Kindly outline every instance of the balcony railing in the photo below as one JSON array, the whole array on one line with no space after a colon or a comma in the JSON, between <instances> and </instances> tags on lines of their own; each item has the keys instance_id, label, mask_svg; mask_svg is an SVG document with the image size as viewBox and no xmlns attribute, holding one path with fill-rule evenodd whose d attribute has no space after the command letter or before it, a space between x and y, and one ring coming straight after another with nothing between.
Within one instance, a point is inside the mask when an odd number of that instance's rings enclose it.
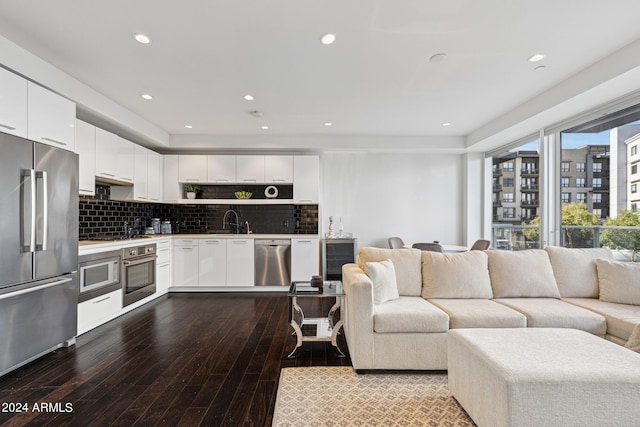
<instances>
[{"instance_id":1,"label":"balcony railing","mask_svg":"<svg viewBox=\"0 0 640 427\"><path fill-rule=\"evenodd\" d=\"M534 207L540 206L539 205L539 201L537 200L522 200L521 202L521 206Z\"/></svg>"},{"instance_id":2,"label":"balcony railing","mask_svg":"<svg viewBox=\"0 0 640 427\"><path fill-rule=\"evenodd\" d=\"M562 247L585 248L593 248L608 247L614 252L614 259L622 261L640 261L640 226L603 226L561 226L561 243ZM503 224L492 224L492 248L497 249L518 250L540 248L539 226L530 226Z\"/></svg>"}]
</instances>

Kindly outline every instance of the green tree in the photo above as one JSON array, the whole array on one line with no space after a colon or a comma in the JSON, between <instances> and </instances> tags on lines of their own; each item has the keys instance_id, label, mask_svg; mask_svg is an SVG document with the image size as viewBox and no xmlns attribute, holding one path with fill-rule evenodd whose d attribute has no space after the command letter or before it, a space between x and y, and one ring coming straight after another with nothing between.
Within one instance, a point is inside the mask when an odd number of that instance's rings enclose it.
<instances>
[{"instance_id":1,"label":"green tree","mask_svg":"<svg viewBox=\"0 0 640 427\"><path fill-rule=\"evenodd\" d=\"M574 203L562 204L562 226L593 226L598 225L598 220L596 215L588 211L585 202L578 202ZM575 229L563 229L565 246L572 247L581 241L593 239L594 230L590 228L579 228ZM539 228L534 229L524 229L523 233L528 240L535 241L539 241ZM540 218L536 217L528 223L522 223L522 225L540 225Z\"/></svg>"},{"instance_id":2,"label":"green tree","mask_svg":"<svg viewBox=\"0 0 640 427\"><path fill-rule=\"evenodd\" d=\"M613 249L622 249L632 251L632 261L636 261L638 253L640 250L640 230L626 230L606 229L602 231L600 240L603 245ZM629 210L622 210L616 218L607 218L604 223L605 226L640 226L640 212Z\"/></svg>"},{"instance_id":3,"label":"green tree","mask_svg":"<svg viewBox=\"0 0 640 427\"><path fill-rule=\"evenodd\" d=\"M582 201L580 202L563 204L562 209L562 226L594 226L598 225L598 219L596 215L588 211L586 204ZM575 247L580 241L591 240L593 239L594 231L592 228L582 228L570 229L566 228L563 229L565 246L570 247Z\"/></svg>"}]
</instances>

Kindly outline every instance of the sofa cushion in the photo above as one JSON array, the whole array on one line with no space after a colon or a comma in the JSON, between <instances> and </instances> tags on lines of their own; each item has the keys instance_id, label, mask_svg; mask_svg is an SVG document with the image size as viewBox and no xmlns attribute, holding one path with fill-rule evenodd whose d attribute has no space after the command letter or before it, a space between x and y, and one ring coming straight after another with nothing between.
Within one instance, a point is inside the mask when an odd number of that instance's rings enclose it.
<instances>
[{"instance_id":1,"label":"sofa cushion","mask_svg":"<svg viewBox=\"0 0 640 427\"><path fill-rule=\"evenodd\" d=\"M481 251L472 251L461 253L440 253L429 251L422 251L422 275L423 285L421 294L423 298L480 298L489 299L493 297L488 267L488 255Z\"/></svg>"},{"instance_id":2,"label":"sofa cushion","mask_svg":"<svg viewBox=\"0 0 640 427\"><path fill-rule=\"evenodd\" d=\"M612 259L614 254L607 248L566 248L554 246L547 246L545 249L549 256L554 275L561 297L578 298L598 298L598 278L595 259Z\"/></svg>"},{"instance_id":3,"label":"sofa cushion","mask_svg":"<svg viewBox=\"0 0 640 427\"><path fill-rule=\"evenodd\" d=\"M626 342L630 337L634 329L640 326L640 306L607 302L591 298L568 298L562 300L569 303L588 309L605 317L607 325L607 335L611 335L620 339Z\"/></svg>"},{"instance_id":4,"label":"sofa cushion","mask_svg":"<svg viewBox=\"0 0 640 427\"><path fill-rule=\"evenodd\" d=\"M569 328L582 330L600 336L604 337L607 327L605 318L602 316L589 310L581 308L554 298L509 298L493 300L499 303L518 311L527 317L527 327L556 328Z\"/></svg>"},{"instance_id":5,"label":"sofa cushion","mask_svg":"<svg viewBox=\"0 0 640 427\"><path fill-rule=\"evenodd\" d=\"M547 252L539 249L530 249L532 250L513 251L487 250L488 258L488 264L494 298L515 298L526 297L543 298L547 297L560 298L559 293Z\"/></svg>"},{"instance_id":6,"label":"sofa cushion","mask_svg":"<svg viewBox=\"0 0 640 427\"><path fill-rule=\"evenodd\" d=\"M357 263L363 271L365 262L377 262L389 259L393 262L396 274L396 278L399 295L412 296L420 296L422 287L421 262L421 251L417 249L389 249L369 247L361 247L358 252Z\"/></svg>"},{"instance_id":7,"label":"sofa cushion","mask_svg":"<svg viewBox=\"0 0 640 427\"><path fill-rule=\"evenodd\" d=\"M418 297L414 297L400 296L399 299L386 302L386 303L374 306L374 331L378 333L428 333L447 332L449 324L449 319L446 313L439 309L422 298Z\"/></svg>"},{"instance_id":8,"label":"sofa cushion","mask_svg":"<svg viewBox=\"0 0 640 427\"><path fill-rule=\"evenodd\" d=\"M596 260L600 291L599 298L600 300L608 302L625 304L640 305L640 264L618 262L607 260Z\"/></svg>"},{"instance_id":9,"label":"sofa cushion","mask_svg":"<svg viewBox=\"0 0 640 427\"><path fill-rule=\"evenodd\" d=\"M396 275L394 266L391 260L386 260L379 262L367 262L364 266L364 271L371 280L373 284L373 290L374 304L379 304L396 299L399 297L396 281Z\"/></svg>"},{"instance_id":10,"label":"sofa cushion","mask_svg":"<svg viewBox=\"0 0 640 427\"><path fill-rule=\"evenodd\" d=\"M503 305L487 299L429 299L428 301L445 312L449 317L449 329L468 328L523 328L527 326L527 320L524 315Z\"/></svg>"}]
</instances>

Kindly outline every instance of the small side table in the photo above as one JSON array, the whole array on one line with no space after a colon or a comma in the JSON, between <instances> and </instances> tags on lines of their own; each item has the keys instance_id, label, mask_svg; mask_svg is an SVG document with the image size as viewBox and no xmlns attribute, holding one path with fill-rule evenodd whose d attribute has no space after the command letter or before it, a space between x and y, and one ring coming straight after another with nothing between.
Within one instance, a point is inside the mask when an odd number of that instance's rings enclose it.
<instances>
[{"instance_id":1,"label":"small side table","mask_svg":"<svg viewBox=\"0 0 640 427\"><path fill-rule=\"evenodd\" d=\"M341 281L324 281L322 293L310 287L310 282L292 282L288 293L289 301L289 321L297 338L296 346L288 356L290 358L294 358L297 350L302 346L303 342L312 341L323 341L330 342L337 352L339 357L345 357L344 353L339 349L337 342L337 337L339 330L343 327L342 310L339 310L338 322L334 324L334 316L343 303L344 294ZM313 318L305 318L303 310L298 304L298 298L335 298L335 302L329 311L327 317Z\"/></svg>"}]
</instances>

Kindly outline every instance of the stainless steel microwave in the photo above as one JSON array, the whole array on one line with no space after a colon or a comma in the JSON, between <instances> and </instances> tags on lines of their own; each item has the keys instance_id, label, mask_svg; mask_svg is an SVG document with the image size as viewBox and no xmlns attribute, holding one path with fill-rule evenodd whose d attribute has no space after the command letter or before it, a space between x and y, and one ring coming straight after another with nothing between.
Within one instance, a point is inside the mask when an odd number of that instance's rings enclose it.
<instances>
[{"instance_id":1,"label":"stainless steel microwave","mask_svg":"<svg viewBox=\"0 0 640 427\"><path fill-rule=\"evenodd\" d=\"M79 302L84 301L120 288L121 278L121 250L85 255L79 257Z\"/></svg>"}]
</instances>

